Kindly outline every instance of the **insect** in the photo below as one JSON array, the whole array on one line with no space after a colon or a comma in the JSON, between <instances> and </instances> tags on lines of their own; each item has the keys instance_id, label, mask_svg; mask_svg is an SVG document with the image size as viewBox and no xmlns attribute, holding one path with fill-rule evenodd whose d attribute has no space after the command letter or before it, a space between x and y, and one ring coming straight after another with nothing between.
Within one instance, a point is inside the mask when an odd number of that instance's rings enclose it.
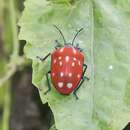
<instances>
[{"instance_id":1,"label":"insect","mask_svg":"<svg viewBox=\"0 0 130 130\"><path fill-rule=\"evenodd\" d=\"M44 93L46 94L51 90L51 86L49 78L49 73L51 78L52 83L55 87L58 92L62 94L67 95L73 92L73 93L77 100L78 98L78 97L76 93L85 80L85 79L90 80L84 75L85 73L88 65L84 64L84 55L81 48L80 49L79 44L74 45L74 42L77 36L83 29L82 27L75 35L72 41L72 43L67 43L63 34L61 30L55 25L53 26L58 30L62 37L64 41L64 46L59 43L58 40L55 40L56 44L55 49L52 53L48 53L44 58L42 58L38 56L36 57L42 61L45 61L51 54L51 70L50 70L46 73L46 77L48 85L48 90Z\"/></svg>"}]
</instances>

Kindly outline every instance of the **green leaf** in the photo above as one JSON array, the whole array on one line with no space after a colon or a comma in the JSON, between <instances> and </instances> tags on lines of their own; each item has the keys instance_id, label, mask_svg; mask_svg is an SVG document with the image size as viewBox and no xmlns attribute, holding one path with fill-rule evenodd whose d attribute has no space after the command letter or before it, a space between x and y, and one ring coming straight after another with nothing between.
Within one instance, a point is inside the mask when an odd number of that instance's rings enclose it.
<instances>
[{"instance_id":1,"label":"green leaf","mask_svg":"<svg viewBox=\"0 0 130 130\"><path fill-rule=\"evenodd\" d=\"M130 57L129 53L130 49L129 39L130 32L129 25L129 17L122 10L118 8L117 4L114 0L110 2L111 1L105 1L97 0L93 1L87 0L60 0L49 1L43 0L26 0L25 4L25 8L21 19L19 23L21 29L19 37L27 41L25 48L25 53L28 58L32 59L33 75L32 82L38 87L40 94L43 103L48 102L54 115L55 121L55 125L58 130L120 130L124 128L126 124L130 121L130 92L129 94L130 86ZM54 42L57 38L63 45L63 42L58 32L53 26L53 24L57 25L58 27L62 29L67 40L69 43L71 41L76 29L84 27L84 31L79 36L76 40L80 43L80 47L84 49L84 53L86 60L85 62L89 65L88 72L85 74L90 77L90 81L85 81L84 83L78 92L79 100L75 100L74 96L71 93L69 96L65 96L58 93L53 87L51 92L46 95L43 94L47 89L47 83L45 75L50 69L50 58L42 63L35 57L38 56L44 57L48 53L53 51L55 44Z\"/></svg>"}]
</instances>

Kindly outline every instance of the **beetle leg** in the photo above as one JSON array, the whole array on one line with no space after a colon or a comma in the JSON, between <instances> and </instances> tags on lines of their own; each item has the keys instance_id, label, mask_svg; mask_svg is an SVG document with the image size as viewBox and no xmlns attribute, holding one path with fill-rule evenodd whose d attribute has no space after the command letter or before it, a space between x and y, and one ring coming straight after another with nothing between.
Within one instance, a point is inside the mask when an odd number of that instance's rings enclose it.
<instances>
[{"instance_id":1,"label":"beetle leg","mask_svg":"<svg viewBox=\"0 0 130 130\"><path fill-rule=\"evenodd\" d=\"M77 42L76 47L77 48L79 48L79 44Z\"/></svg>"},{"instance_id":2,"label":"beetle leg","mask_svg":"<svg viewBox=\"0 0 130 130\"><path fill-rule=\"evenodd\" d=\"M42 61L46 60L48 57L48 55L49 57L51 53L49 53L43 58L42 58L38 56L36 56L36 58Z\"/></svg>"},{"instance_id":3,"label":"beetle leg","mask_svg":"<svg viewBox=\"0 0 130 130\"><path fill-rule=\"evenodd\" d=\"M82 77L84 77L84 75L87 69L87 64L83 64L84 68L85 67L83 71ZM89 79L89 78L85 76L88 81Z\"/></svg>"},{"instance_id":4,"label":"beetle leg","mask_svg":"<svg viewBox=\"0 0 130 130\"><path fill-rule=\"evenodd\" d=\"M77 92L79 88L80 88L84 81L85 81L86 77L84 76L78 85L78 86L74 91L73 93L77 101L79 99L77 95Z\"/></svg>"},{"instance_id":5,"label":"beetle leg","mask_svg":"<svg viewBox=\"0 0 130 130\"><path fill-rule=\"evenodd\" d=\"M50 72L52 71L48 71L46 74L46 77L48 86L48 90L44 93L46 95L50 90L51 92L51 86L49 80L48 74L52 73Z\"/></svg>"},{"instance_id":6,"label":"beetle leg","mask_svg":"<svg viewBox=\"0 0 130 130\"><path fill-rule=\"evenodd\" d=\"M85 79L89 80L89 78L85 76L84 76L87 69L87 65L85 64L82 65L85 67L83 71L82 78L78 85L78 86L74 91L73 93L77 100L78 98L77 94L76 94L78 90L81 86L85 80Z\"/></svg>"}]
</instances>

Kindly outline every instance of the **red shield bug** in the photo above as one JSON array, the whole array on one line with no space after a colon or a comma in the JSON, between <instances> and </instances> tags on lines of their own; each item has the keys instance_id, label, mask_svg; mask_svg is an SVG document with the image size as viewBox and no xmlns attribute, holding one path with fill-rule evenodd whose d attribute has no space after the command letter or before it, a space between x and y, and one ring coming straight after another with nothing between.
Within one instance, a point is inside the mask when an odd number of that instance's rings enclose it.
<instances>
[{"instance_id":1,"label":"red shield bug","mask_svg":"<svg viewBox=\"0 0 130 130\"><path fill-rule=\"evenodd\" d=\"M51 55L51 70L50 70L46 73L46 77L48 85L48 90L44 93L47 94L51 89L51 87L49 79L49 73L51 78L52 83L55 87L58 92L62 94L67 95L71 93L72 91L75 96L77 100L78 98L78 97L76 93L77 91L83 83L85 79L86 79L90 80L85 76L84 75L86 71L88 65L84 64L84 55L81 48L80 49L79 44L75 45L74 44L75 39L79 33L80 32L84 29L82 27L75 35L72 41L72 43L67 43L62 32L61 31L55 24L54 26L60 33L64 41L64 46L63 46L56 40L55 42L58 44L55 46L55 50L51 53L49 53L43 58L42 58L38 56L36 57L42 61L46 60L48 57L49 56Z\"/></svg>"}]
</instances>

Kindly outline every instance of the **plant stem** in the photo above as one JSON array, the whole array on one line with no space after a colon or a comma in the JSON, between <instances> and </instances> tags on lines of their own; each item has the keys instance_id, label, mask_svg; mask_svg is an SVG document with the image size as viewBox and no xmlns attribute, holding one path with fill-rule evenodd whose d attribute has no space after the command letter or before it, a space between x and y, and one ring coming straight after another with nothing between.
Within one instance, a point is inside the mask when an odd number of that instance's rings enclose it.
<instances>
[{"instance_id":1,"label":"plant stem","mask_svg":"<svg viewBox=\"0 0 130 130\"><path fill-rule=\"evenodd\" d=\"M16 67L17 66L13 65L11 66L10 66L9 70L7 70L6 74L1 78L0 79L0 89L6 81L16 72Z\"/></svg>"},{"instance_id":2,"label":"plant stem","mask_svg":"<svg viewBox=\"0 0 130 130\"><path fill-rule=\"evenodd\" d=\"M11 17L10 18L11 26L12 36L13 42L12 40L13 46L12 58L16 58L20 55L18 54L19 52L19 43L17 35L17 31L16 20L16 12L15 14L16 10L15 12L14 0L9 0L9 5L10 15Z\"/></svg>"},{"instance_id":3,"label":"plant stem","mask_svg":"<svg viewBox=\"0 0 130 130\"><path fill-rule=\"evenodd\" d=\"M3 121L2 126L2 130L9 130L9 122L10 108L10 104L11 100L9 99L11 99L10 95L11 97L10 92L10 88L9 83L7 83L4 88L4 94L5 92L4 101L4 107L3 118L2 123Z\"/></svg>"},{"instance_id":4,"label":"plant stem","mask_svg":"<svg viewBox=\"0 0 130 130\"><path fill-rule=\"evenodd\" d=\"M19 44L19 42L17 34L17 30L16 19L16 13L14 4L14 0L8 0L8 4L7 4L9 9L9 13L8 15L10 19L9 21L10 21L11 30L10 33L12 33L12 40L10 41L13 45L13 50L11 55L10 60L8 64L10 68L6 71L7 73L3 76L4 77L0 79L0 87L16 72L17 68L17 66L22 65L23 65L24 61L24 58L19 56L19 47L20 49ZM9 44L11 43L6 43Z\"/></svg>"}]
</instances>

